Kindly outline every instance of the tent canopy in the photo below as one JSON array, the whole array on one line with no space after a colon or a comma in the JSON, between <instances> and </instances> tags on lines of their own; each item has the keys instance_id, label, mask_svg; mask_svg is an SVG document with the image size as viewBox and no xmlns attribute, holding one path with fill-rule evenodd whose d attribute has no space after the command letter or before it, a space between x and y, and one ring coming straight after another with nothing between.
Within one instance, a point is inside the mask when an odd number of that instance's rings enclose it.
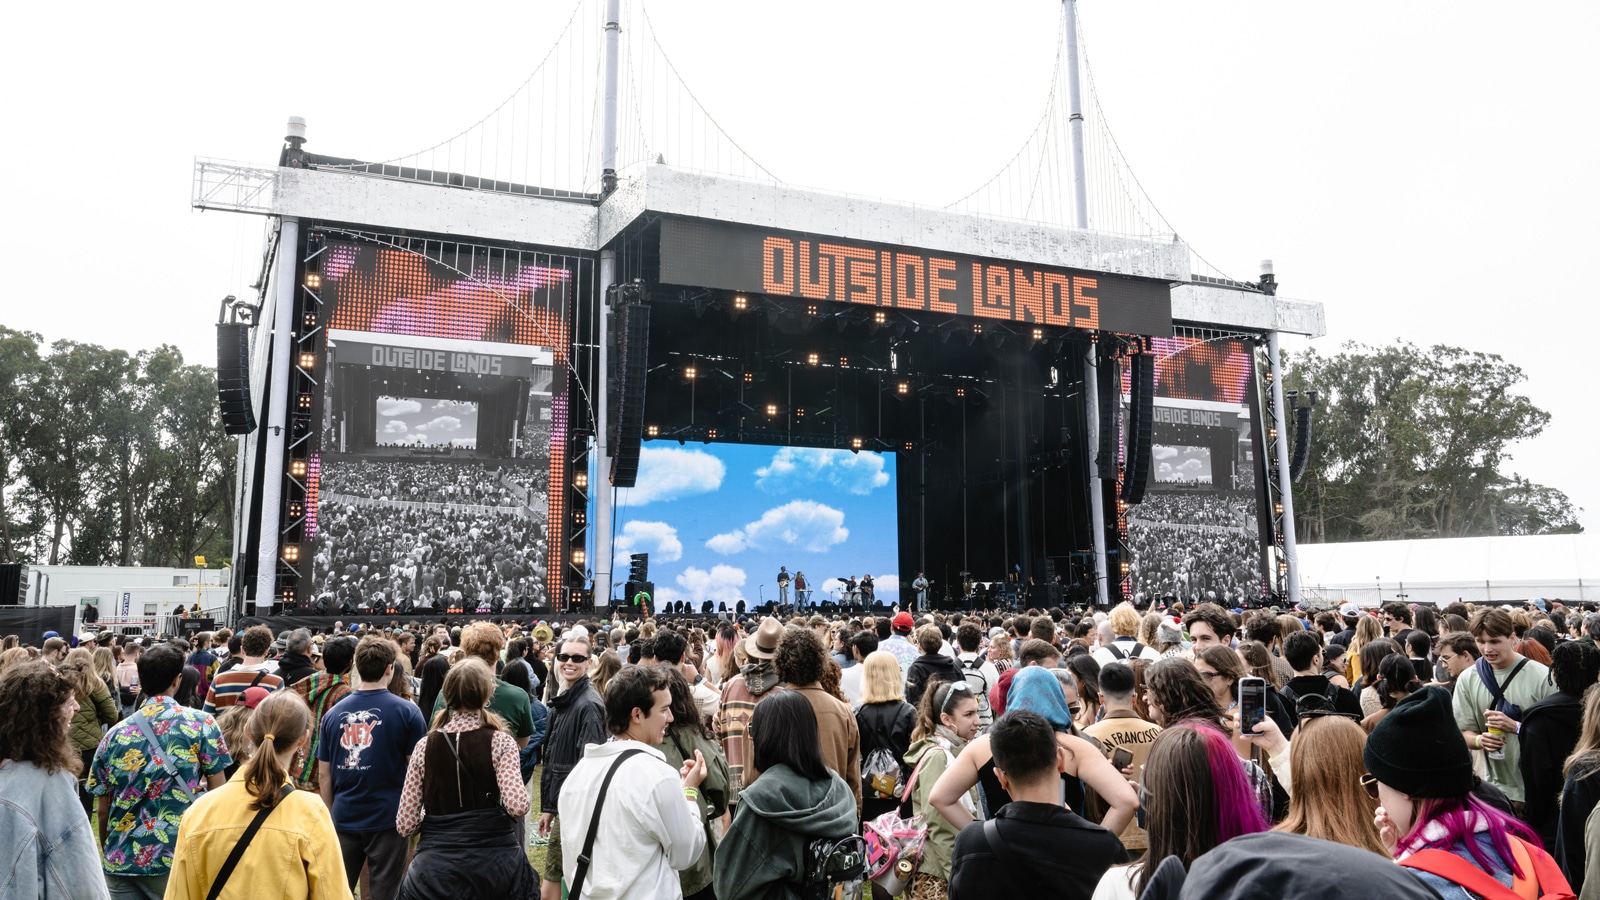
<instances>
[{"instance_id":1,"label":"tent canopy","mask_svg":"<svg viewBox=\"0 0 1600 900\"><path fill-rule=\"evenodd\" d=\"M1297 545L1302 593L1310 601L1339 602L1353 601L1367 607L1397 600L1443 605L1458 600L1475 603L1524 601L1536 598L1567 601L1600 600L1600 534L1554 535L1412 540Z\"/></svg>"}]
</instances>

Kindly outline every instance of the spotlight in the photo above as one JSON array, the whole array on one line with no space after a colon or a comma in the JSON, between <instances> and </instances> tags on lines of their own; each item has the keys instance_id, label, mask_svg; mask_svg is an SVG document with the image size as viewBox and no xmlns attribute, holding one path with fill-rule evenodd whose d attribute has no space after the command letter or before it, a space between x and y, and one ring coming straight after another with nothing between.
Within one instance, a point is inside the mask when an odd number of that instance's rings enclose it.
<instances>
[{"instance_id":1,"label":"spotlight","mask_svg":"<svg viewBox=\"0 0 1600 900\"><path fill-rule=\"evenodd\" d=\"M965 398L965 388L957 388L954 395L958 398Z\"/></svg>"},{"instance_id":2,"label":"spotlight","mask_svg":"<svg viewBox=\"0 0 1600 900\"><path fill-rule=\"evenodd\" d=\"M807 364L814 366L819 364L819 354L814 352L807 355Z\"/></svg>"},{"instance_id":3,"label":"spotlight","mask_svg":"<svg viewBox=\"0 0 1600 900\"><path fill-rule=\"evenodd\" d=\"M659 427L655 425L649 425L646 429L646 436L653 438L659 436Z\"/></svg>"},{"instance_id":4,"label":"spotlight","mask_svg":"<svg viewBox=\"0 0 1600 900\"><path fill-rule=\"evenodd\" d=\"M904 451L909 452L913 451L914 447L912 442L908 441L903 444Z\"/></svg>"},{"instance_id":5,"label":"spotlight","mask_svg":"<svg viewBox=\"0 0 1600 900\"><path fill-rule=\"evenodd\" d=\"M586 560L586 554L585 550L581 548L573 549L572 556L572 562L574 565L581 566L585 564Z\"/></svg>"},{"instance_id":6,"label":"spotlight","mask_svg":"<svg viewBox=\"0 0 1600 900\"><path fill-rule=\"evenodd\" d=\"M287 562L294 563L298 561L299 557L300 549L297 544L285 544L282 549L282 557Z\"/></svg>"},{"instance_id":7,"label":"spotlight","mask_svg":"<svg viewBox=\"0 0 1600 900\"><path fill-rule=\"evenodd\" d=\"M807 306L807 314L813 316L818 315L819 309L816 304L811 304Z\"/></svg>"},{"instance_id":8,"label":"spotlight","mask_svg":"<svg viewBox=\"0 0 1600 900\"><path fill-rule=\"evenodd\" d=\"M735 310L745 310L747 307L747 298L743 295L735 295L733 302L733 306Z\"/></svg>"},{"instance_id":9,"label":"spotlight","mask_svg":"<svg viewBox=\"0 0 1600 900\"><path fill-rule=\"evenodd\" d=\"M874 323L881 325L886 322L886 313L881 311L874 312L873 319Z\"/></svg>"},{"instance_id":10,"label":"spotlight","mask_svg":"<svg viewBox=\"0 0 1600 900\"><path fill-rule=\"evenodd\" d=\"M910 386L909 382L898 382L897 392L902 395L906 395L910 393Z\"/></svg>"},{"instance_id":11,"label":"spotlight","mask_svg":"<svg viewBox=\"0 0 1600 900\"><path fill-rule=\"evenodd\" d=\"M299 357L299 366L303 369L310 369L314 366L315 360L314 353L301 353Z\"/></svg>"},{"instance_id":12,"label":"spotlight","mask_svg":"<svg viewBox=\"0 0 1600 900\"><path fill-rule=\"evenodd\" d=\"M684 369L684 377L691 380L695 378L697 373L695 366L689 366Z\"/></svg>"},{"instance_id":13,"label":"spotlight","mask_svg":"<svg viewBox=\"0 0 1600 900\"><path fill-rule=\"evenodd\" d=\"M796 409L794 414L796 418L804 418L805 414L805 409L803 408Z\"/></svg>"},{"instance_id":14,"label":"spotlight","mask_svg":"<svg viewBox=\"0 0 1600 900\"><path fill-rule=\"evenodd\" d=\"M307 470L307 462L303 459L295 459L291 461L290 470L291 474L295 477L304 477Z\"/></svg>"},{"instance_id":15,"label":"spotlight","mask_svg":"<svg viewBox=\"0 0 1600 900\"><path fill-rule=\"evenodd\" d=\"M745 384L753 383L753 373L749 372L745 372L743 375L743 380Z\"/></svg>"},{"instance_id":16,"label":"spotlight","mask_svg":"<svg viewBox=\"0 0 1600 900\"><path fill-rule=\"evenodd\" d=\"M718 434L717 429L713 428L707 430L707 439L712 440L716 439Z\"/></svg>"},{"instance_id":17,"label":"spotlight","mask_svg":"<svg viewBox=\"0 0 1600 900\"><path fill-rule=\"evenodd\" d=\"M314 271L306 273L305 283L307 287L313 290L319 289L321 285L321 278L320 273Z\"/></svg>"},{"instance_id":18,"label":"spotlight","mask_svg":"<svg viewBox=\"0 0 1600 900\"><path fill-rule=\"evenodd\" d=\"M853 451L857 451L861 449L863 445L863 440L858 437L851 438L851 448Z\"/></svg>"},{"instance_id":19,"label":"spotlight","mask_svg":"<svg viewBox=\"0 0 1600 900\"><path fill-rule=\"evenodd\" d=\"M1042 328L1034 328L1032 331L1032 340L1036 342L1043 340L1044 334Z\"/></svg>"},{"instance_id":20,"label":"spotlight","mask_svg":"<svg viewBox=\"0 0 1600 900\"><path fill-rule=\"evenodd\" d=\"M767 404L766 411L767 416L772 417L776 416L778 412L778 408L776 404Z\"/></svg>"},{"instance_id":21,"label":"spotlight","mask_svg":"<svg viewBox=\"0 0 1600 900\"><path fill-rule=\"evenodd\" d=\"M586 472L580 472L575 475L573 483L576 488L586 488L588 485L588 478Z\"/></svg>"},{"instance_id":22,"label":"spotlight","mask_svg":"<svg viewBox=\"0 0 1600 900\"><path fill-rule=\"evenodd\" d=\"M839 359L839 365L842 369L848 367L849 361L848 357L841 356Z\"/></svg>"}]
</instances>

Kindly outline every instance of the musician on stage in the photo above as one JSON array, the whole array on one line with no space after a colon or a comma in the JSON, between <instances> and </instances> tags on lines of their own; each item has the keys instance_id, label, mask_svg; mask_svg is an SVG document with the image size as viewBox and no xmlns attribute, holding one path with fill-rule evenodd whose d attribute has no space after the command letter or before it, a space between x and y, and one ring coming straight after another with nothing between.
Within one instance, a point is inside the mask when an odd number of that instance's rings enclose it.
<instances>
[{"instance_id":1,"label":"musician on stage","mask_svg":"<svg viewBox=\"0 0 1600 900\"><path fill-rule=\"evenodd\" d=\"M859 583L859 588L861 601L864 607L869 608L875 601L875 590L873 578L870 574L864 574Z\"/></svg>"},{"instance_id":2,"label":"musician on stage","mask_svg":"<svg viewBox=\"0 0 1600 900\"><path fill-rule=\"evenodd\" d=\"M777 576L778 592L778 602L780 606L788 606L788 588L791 581L791 577L787 570L786 566L780 566L780 571Z\"/></svg>"},{"instance_id":3,"label":"musician on stage","mask_svg":"<svg viewBox=\"0 0 1600 900\"><path fill-rule=\"evenodd\" d=\"M810 596L811 592L809 588L808 583L803 573L797 570L795 574L794 584L797 604L800 608L804 608L810 604Z\"/></svg>"},{"instance_id":4,"label":"musician on stage","mask_svg":"<svg viewBox=\"0 0 1600 900\"><path fill-rule=\"evenodd\" d=\"M925 577L923 573L919 571L912 583L912 587L916 593L916 607L918 611L926 611L927 607L927 591L930 583Z\"/></svg>"}]
</instances>

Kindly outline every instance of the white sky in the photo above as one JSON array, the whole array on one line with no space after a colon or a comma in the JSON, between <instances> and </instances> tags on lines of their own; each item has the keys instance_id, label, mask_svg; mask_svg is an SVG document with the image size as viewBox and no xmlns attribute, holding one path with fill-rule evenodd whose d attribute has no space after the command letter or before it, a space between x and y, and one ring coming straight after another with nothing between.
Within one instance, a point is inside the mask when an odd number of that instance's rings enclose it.
<instances>
[{"instance_id":1,"label":"white sky","mask_svg":"<svg viewBox=\"0 0 1600 900\"><path fill-rule=\"evenodd\" d=\"M1600 3L1304 3L1083 0L1079 10L1107 119L1145 188L1190 244L1226 272L1252 278L1261 257L1274 259L1284 295L1325 303L1330 334L1315 345L1329 354L1343 341L1445 343L1499 353L1528 372L1527 393L1555 418L1543 437L1518 449L1511 468L1572 495L1589 527L1600 526L1600 479L1587 377L1599 318L1592 283L1579 272L1600 242L1593 92L1600 83ZM6 137L0 153L9 182L3 227L14 281L0 307L1 324L133 350L174 342L190 360L214 363L214 313L223 294L248 295L259 259L262 219L188 209L193 156L273 163L287 115L307 117L313 151L368 158L394 157L450 136L494 106L531 71L572 9L569 1L514 4L456 2L273 8L174 2L163 6L31 4L10 13L0 60ZM699 99L756 160L790 183L942 205L988 179L1015 152L1038 119L1052 66L1059 6L1050 0L959 3L655 1L649 10L667 51Z\"/></svg>"}]
</instances>

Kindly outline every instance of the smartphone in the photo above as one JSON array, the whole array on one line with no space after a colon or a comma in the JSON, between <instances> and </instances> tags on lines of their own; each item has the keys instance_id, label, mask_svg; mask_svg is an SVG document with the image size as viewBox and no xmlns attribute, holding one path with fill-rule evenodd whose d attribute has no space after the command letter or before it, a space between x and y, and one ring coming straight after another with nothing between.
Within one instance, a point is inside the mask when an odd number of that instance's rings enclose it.
<instances>
[{"instance_id":1,"label":"smartphone","mask_svg":"<svg viewBox=\"0 0 1600 900\"><path fill-rule=\"evenodd\" d=\"M1241 732L1249 734L1266 716L1266 682L1261 677L1244 677L1238 680L1238 697L1241 719Z\"/></svg>"},{"instance_id":2,"label":"smartphone","mask_svg":"<svg viewBox=\"0 0 1600 900\"><path fill-rule=\"evenodd\" d=\"M1111 756L1111 763L1119 772L1125 769L1132 764L1133 756L1127 749L1120 747L1115 748Z\"/></svg>"}]
</instances>

